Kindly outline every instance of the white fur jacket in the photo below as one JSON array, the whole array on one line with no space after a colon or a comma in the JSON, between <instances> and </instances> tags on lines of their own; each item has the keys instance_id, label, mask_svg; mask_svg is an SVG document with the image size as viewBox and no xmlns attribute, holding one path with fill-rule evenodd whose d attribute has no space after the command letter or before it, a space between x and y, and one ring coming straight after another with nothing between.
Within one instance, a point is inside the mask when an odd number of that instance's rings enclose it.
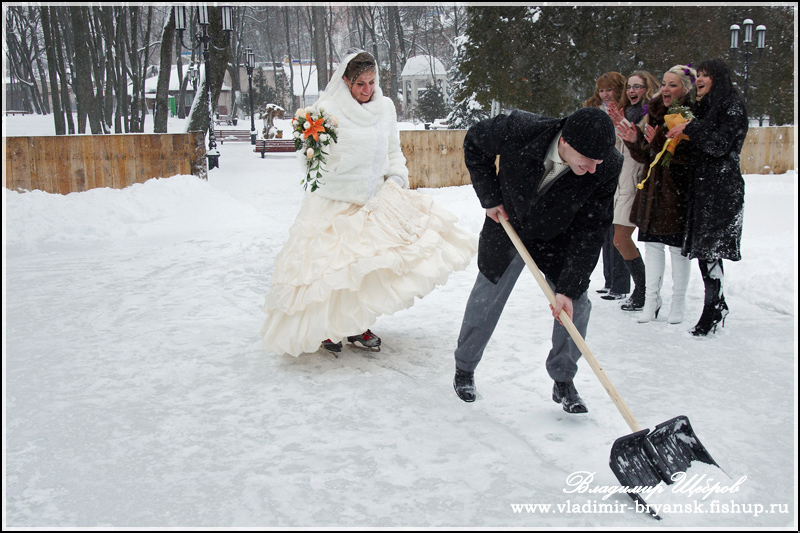
<instances>
[{"instance_id":1,"label":"white fur jacket","mask_svg":"<svg viewBox=\"0 0 800 533\"><path fill-rule=\"evenodd\" d=\"M330 199L363 205L382 187L386 179L390 177L405 189L409 186L408 171L405 158L402 154L394 104L389 98L383 97L377 84L372 100L360 105L352 96L348 87L342 83L334 87L334 92L321 99L313 106L338 119L337 142L329 145L327 161L322 167L321 185L314 193ZM305 173L306 159L301 150L297 155Z\"/></svg>"}]
</instances>

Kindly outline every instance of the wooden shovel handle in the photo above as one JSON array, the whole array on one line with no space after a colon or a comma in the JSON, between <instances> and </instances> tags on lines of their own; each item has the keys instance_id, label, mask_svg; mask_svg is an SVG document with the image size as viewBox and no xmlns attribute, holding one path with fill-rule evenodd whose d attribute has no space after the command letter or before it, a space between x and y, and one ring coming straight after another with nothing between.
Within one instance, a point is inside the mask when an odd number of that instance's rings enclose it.
<instances>
[{"instance_id":1,"label":"wooden shovel handle","mask_svg":"<svg viewBox=\"0 0 800 533\"><path fill-rule=\"evenodd\" d=\"M563 308L559 315L559 319L570 335L584 357L596 375L629 426L632 432L639 432L641 428L632 413L619 395L572 321ZM552 306L556 306L555 295L511 224L501 214L497 217L517 250L534 276L537 282Z\"/></svg>"}]
</instances>

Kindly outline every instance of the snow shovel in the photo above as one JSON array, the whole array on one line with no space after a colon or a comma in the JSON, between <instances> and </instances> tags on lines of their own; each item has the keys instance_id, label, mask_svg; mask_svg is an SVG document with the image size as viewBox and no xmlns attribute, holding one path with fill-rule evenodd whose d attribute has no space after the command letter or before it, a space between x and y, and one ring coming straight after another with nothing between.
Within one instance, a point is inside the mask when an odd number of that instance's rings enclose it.
<instances>
[{"instance_id":1,"label":"snow shovel","mask_svg":"<svg viewBox=\"0 0 800 533\"><path fill-rule=\"evenodd\" d=\"M697 438L686 416L679 416L657 425L653 431L641 427L610 381L566 312L562 310L559 319L568 332L623 417L633 433L619 438L613 444L610 456L610 468L623 486L632 490L626 491L634 501L640 504L659 520L658 514L648 506L639 494L643 489L656 486L662 481L668 485L673 483L672 475L686 471L694 460L719 467ZM516 232L508 221L498 214L501 224L552 306L555 307L555 295Z\"/></svg>"}]
</instances>

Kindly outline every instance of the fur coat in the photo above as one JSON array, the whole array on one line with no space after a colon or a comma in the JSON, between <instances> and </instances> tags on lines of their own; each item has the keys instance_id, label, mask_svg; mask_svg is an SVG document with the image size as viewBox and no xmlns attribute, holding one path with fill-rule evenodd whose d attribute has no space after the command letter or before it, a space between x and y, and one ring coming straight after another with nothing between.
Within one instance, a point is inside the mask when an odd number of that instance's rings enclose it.
<instances>
[{"instance_id":1,"label":"fur coat","mask_svg":"<svg viewBox=\"0 0 800 533\"><path fill-rule=\"evenodd\" d=\"M742 231L744 200L744 182L740 167L740 154L748 129L748 120L744 106L740 98L732 92L725 95L717 95L713 91L700 102L694 120L689 123L683 132L691 138L692 176L690 186L688 224L682 253L688 257L709 260L718 259L741 260L740 247Z\"/></svg>"},{"instance_id":2,"label":"fur coat","mask_svg":"<svg viewBox=\"0 0 800 533\"><path fill-rule=\"evenodd\" d=\"M393 176L400 186L407 188L409 184L406 160L401 151L395 107L392 101L382 95L376 78L375 92L369 102L360 105L353 97L347 85L342 82L330 85L329 90L314 106L327 114L335 116L338 122L337 133L338 141L330 145L326 163L322 165L321 186L313 193L331 199L363 206L382 186L386 178ZM301 151L298 156L305 171L306 165L305 156Z\"/></svg>"},{"instance_id":3,"label":"fur coat","mask_svg":"<svg viewBox=\"0 0 800 533\"><path fill-rule=\"evenodd\" d=\"M631 210L630 219L639 229L638 240L646 242L658 242L677 247L682 246L688 208L688 184L690 177L690 141L682 140L678 145L669 166L663 166L660 161L653 167L643 189L637 190ZM648 118L649 124L658 130L651 143L647 143L644 134L640 131L636 143L626 142L632 158L643 165L641 179L645 178L651 163L663 148L668 130L663 119L668 110L660 95L648 103L649 114ZM680 105L692 105L683 101Z\"/></svg>"}]
</instances>

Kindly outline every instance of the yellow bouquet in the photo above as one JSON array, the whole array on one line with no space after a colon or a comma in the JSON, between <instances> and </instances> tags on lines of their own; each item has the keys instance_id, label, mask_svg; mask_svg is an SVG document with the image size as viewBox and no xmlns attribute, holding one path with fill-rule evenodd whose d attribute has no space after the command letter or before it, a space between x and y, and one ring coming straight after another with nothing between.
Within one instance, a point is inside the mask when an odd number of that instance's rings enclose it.
<instances>
[{"instance_id":1,"label":"yellow bouquet","mask_svg":"<svg viewBox=\"0 0 800 533\"><path fill-rule=\"evenodd\" d=\"M689 140L689 135L682 134L674 138L668 138L664 144L663 148L656 156L651 164L646 177L643 181L637 184L637 189L643 189L645 183L649 177L653 167L661 160L661 164L666 167L669 167L673 155L677 146L681 140ZM671 106L664 118L667 130L669 130L683 123L691 121L694 117L690 109L685 106Z\"/></svg>"}]
</instances>

